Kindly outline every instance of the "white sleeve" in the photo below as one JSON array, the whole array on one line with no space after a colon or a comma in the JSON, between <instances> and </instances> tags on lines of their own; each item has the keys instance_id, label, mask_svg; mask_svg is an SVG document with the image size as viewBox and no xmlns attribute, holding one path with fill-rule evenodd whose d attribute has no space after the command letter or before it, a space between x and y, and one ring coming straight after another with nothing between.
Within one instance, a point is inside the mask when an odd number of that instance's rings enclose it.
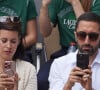
<instances>
[{"instance_id":1,"label":"white sleeve","mask_svg":"<svg viewBox=\"0 0 100 90\"><path fill-rule=\"evenodd\" d=\"M61 73L59 65L58 66L56 61L55 59L53 63L52 63L49 75L49 90L63 90L64 85L63 80L61 76L61 75L60 71Z\"/></svg>"}]
</instances>

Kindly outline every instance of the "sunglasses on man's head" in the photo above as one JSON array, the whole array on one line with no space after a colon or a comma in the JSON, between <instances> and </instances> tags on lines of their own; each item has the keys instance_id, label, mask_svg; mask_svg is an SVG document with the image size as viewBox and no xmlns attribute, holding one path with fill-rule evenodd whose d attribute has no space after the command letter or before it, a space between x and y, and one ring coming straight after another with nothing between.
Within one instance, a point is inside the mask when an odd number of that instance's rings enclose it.
<instances>
[{"instance_id":1,"label":"sunglasses on man's head","mask_svg":"<svg viewBox=\"0 0 100 90\"><path fill-rule=\"evenodd\" d=\"M99 35L99 33L93 32L87 33L83 31L78 31L80 32L76 32L77 38L80 40L85 40L87 35L88 35L89 39L89 40L94 41L96 41L98 39Z\"/></svg>"},{"instance_id":2,"label":"sunglasses on man's head","mask_svg":"<svg viewBox=\"0 0 100 90\"><path fill-rule=\"evenodd\" d=\"M11 22L16 23L20 22L20 18L16 16L0 16L0 22L3 23Z\"/></svg>"}]
</instances>

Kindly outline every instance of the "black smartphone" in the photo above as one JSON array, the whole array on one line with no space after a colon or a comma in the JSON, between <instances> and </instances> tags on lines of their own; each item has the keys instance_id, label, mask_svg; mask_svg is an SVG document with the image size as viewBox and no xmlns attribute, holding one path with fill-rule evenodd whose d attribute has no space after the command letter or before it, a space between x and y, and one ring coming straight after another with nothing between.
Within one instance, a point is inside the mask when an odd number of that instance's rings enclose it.
<instances>
[{"instance_id":1,"label":"black smartphone","mask_svg":"<svg viewBox=\"0 0 100 90\"><path fill-rule=\"evenodd\" d=\"M9 77L13 76L15 73L16 69L15 62L13 61L5 61L3 67L3 69L4 73L8 74Z\"/></svg>"},{"instance_id":2,"label":"black smartphone","mask_svg":"<svg viewBox=\"0 0 100 90\"><path fill-rule=\"evenodd\" d=\"M87 69L89 64L89 55L86 53L78 53L77 56L77 66L83 69Z\"/></svg>"}]
</instances>

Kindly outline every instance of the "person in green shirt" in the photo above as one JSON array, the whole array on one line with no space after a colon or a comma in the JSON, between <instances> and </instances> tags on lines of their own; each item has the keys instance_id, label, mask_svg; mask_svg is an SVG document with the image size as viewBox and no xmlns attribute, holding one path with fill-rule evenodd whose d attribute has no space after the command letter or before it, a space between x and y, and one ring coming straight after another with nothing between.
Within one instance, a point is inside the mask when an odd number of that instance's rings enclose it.
<instances>
[{"instance_id":1,"label":"person in green shirt","mask_svg":"<svg viewBox=\"0 0 100 90\"><path fill-rule=\"evenodd\" d=\"M68 47L69 47L71 42L75 42L74 32L76 21L77 18L82 14L86 12L90 12L89 11L93 12L97 14L100 14L100 1L98 0L42 0L42 5L40 11L40 15L39 19L40 25L40 30L42 34L44 37L48 37L52 32L52 30L57 24L58 26L58 27L60 39L61 50L57 52L54 58L61 56L67 53Z\"/></svg>"},{"instance_id":2,"label":"person in green shirt","mask_svg":"<svg viewBox=\"0 0 100 90\"><path fill-rule=\"evenodd\" d=\"M17 16L21 18L22 24L22 33L24 38L23 41L24 46L26 49L26 56L28 55L27 53L31 53L30 48L37 40L37 33L36 29L37 27L36 22L36 18L37 14L34 2L33 0L0 0L0 16ZM29 60L27 61L31 60L27 58L29 57L27 57L24 58Z\"/></svg>"},{"instance_id":3,"label":"person in green shirt","mask_svg":"<svg viewBox=\"0 0 100 90\"><path fill-rule=\"evenodd\" d=\"M68 53L67 52L69 46L71 42L75 42L74 32L75 28L76 20L80 15L86 12L93 12L99 15L100 15L100 0L42 0L42 4L41 6L39 19L40 29L41 32L44 37L49 37L47 36L51 35L53 29L57 24L58 28L60 37L60 41L61 49L58 51L52 54L51 57L52 60L49 60L41 67L39 72L38 73L37 80L38 78L38 90L48 90L49 86L48 78L50 67L53 61L53 59L64 55Z\"/></svg>"}]
</instances>

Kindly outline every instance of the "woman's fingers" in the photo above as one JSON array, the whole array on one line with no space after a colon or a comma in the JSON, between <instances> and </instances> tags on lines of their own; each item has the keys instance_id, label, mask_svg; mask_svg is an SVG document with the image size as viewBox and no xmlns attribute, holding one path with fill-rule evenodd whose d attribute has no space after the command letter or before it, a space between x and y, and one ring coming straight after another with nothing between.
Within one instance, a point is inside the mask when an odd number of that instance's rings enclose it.
<instances>
[{"instance_id":1,"label":"woman's fingers","mask_svg":"<svg viewBox=\"0 0 100 90\"><path fill-rule=\"evenodd\" d=\"M14 86L14 78L12 77L8 77L8 75L3 73L1 74L0 75L0 87L7 88L13 88Z\"/></svg>"}]
</instances>

